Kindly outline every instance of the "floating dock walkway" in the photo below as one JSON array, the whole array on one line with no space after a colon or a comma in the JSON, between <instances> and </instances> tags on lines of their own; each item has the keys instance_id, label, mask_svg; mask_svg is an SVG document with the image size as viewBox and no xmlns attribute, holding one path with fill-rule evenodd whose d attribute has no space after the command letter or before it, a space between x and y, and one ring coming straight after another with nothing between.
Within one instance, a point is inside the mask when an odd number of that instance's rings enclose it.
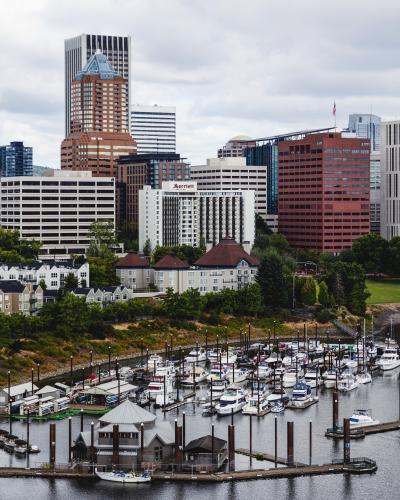
<instances>
[{"instance_id":1,"label":"floating dock walkway","mask_svg":"<svg viewBox=\"0 0 400 500\"><path fill-rule=\"evenodd\" d=\"M400 420L395 420L397 421L383 422L378 424L367 426L360 426L354 429L351 429L350 435L351 439L356 439L363 438L368 435L399 430L400 430ZM343 439L343 427L339 427L335 429L331 428L325 432L325 436L337 439Z\"/></svg>"}]
</instances>

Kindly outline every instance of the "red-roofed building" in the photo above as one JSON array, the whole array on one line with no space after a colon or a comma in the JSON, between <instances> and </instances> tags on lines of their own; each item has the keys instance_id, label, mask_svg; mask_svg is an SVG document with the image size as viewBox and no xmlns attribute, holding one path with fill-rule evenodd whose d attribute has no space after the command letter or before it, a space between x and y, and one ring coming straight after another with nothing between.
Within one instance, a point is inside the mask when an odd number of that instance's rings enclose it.
<instances>
[{"instance_id":1,"label":"red-roofed building","mask_svg":"<svg viewBox=\"0 0 400 500\"><path fill-rule=\"evenodd\" d=\"M127 255L119 259L115 267L117 276L120 280L121 284L132 290L148 289L153 283L153 270L150 266L149 260L144 256L130 251Z\"/></svg>"}]
</instances>

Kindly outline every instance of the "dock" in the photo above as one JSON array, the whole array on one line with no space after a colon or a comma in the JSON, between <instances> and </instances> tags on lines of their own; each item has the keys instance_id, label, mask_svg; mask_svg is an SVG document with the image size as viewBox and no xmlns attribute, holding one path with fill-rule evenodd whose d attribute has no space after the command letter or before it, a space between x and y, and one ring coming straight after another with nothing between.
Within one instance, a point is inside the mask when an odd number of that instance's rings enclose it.
<instances>
[{"instance_id":1,"label":"dock","mask_svg":"<svg viewBox=\"0 0 400 500\"><path fill-rule=\"evenodd\" d=\"M235 453L243 455L254 458L258 460L263 460L271 462L275 462L275 456L271 454L265 453L264 452L252 451L251 456L250 454L250 450L248 449L240 448L235 450ZM277 463L281 465L288 465L287 459L279 457L277 457ZM297 467L306 467L306 464L299 462L295 462L293 465Z\"/></svg>"},{"instance_id":2,"label":"dock","mask_svg":"<svg viewBox=\"0 0 400 500\"><path fill-rule=\"evenodd\" d=\"M350 435L351 439L356 439L363 438L368 435L399 430L400 430L400 420L395 420L397 421L383 422L375 425L365 426L360 426L355 429L351 429ZM335 430L332 428L326 430L325 436L337 439L343 439L343 427L339 427Z\"/></svg>"}]
</instances>

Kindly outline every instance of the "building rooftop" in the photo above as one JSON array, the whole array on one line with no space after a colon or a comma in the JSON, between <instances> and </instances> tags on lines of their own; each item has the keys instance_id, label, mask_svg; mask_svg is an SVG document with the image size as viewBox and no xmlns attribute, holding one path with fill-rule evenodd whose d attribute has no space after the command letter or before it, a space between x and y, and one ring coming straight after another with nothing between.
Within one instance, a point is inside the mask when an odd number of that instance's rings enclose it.
<instances>
[{"instance_id":1,"label":"building rooftop","mask_svg":"<svg viewBox=\"0 0 400 500\"><path fill-rule=\"evenodd\" d=\"M164 270L172 269L170 270L177 269L189 269L189 267L188 263L183 261L174 255L170 254L168 254L163 257L156 263L154 264L153 268L161 270L166 269Z\"/></svg>"},{"instance_id":2,"label":"building rooftop","mask_svg":"<svg viewBox=\"0 0 400 500\"><path fill-rule=\"evenodd\" d=\"M19 281L15 280L0 280L0 290L6 293L22 293L26 286Z\"/></svg>"},{"instance_id":3,"label":"building rooftop","mask_svg":"<svg viewBox=\"0 0 400 500\"><path fill-rule=\"evenodd\" d=\"M195 262L195 265L201 267L236 267L240 261L244 260L251 266L259 266L259 259L250 255L232 238L224 238L215 246Z\"/></svg>"},{"instance_id":4,"label":"building rooftop","mask_svg":"<svg viewBox=\"0 0 400 500\"><path fill-rule=\"evenodd\" d=\"M149 261L146 257L133 252L129 252L126 256L119 259L115 267L118 268L148 268L150 265Z\"/></svg>"},{"instance_id":5,"label":"building rooftop","mask_svg":"<svg viewBox=\"0 0 400 500\"><path fill-rule=\"evenodd\" d=\"M153 414L128 400L126 400L108 413L99 418L99 422L103 424L133 424L150 423L156 421L156 415Z\"/></svg>"},{"instance_id":6,"label":"building rooftop","mask_svg":"<svg viewBox=\"0 0 400 500\"><path fill-rule=\"evenodd\" d=\"M219 452L226 446L227 442L220 438L214 436L214 447L212 441L213 439L211 435L207 435L190 441L186 446L184 451L191 452L189 451L194 451L202 453L210 453L214 449L215 452Z\"/></svg>"},{"instance_id":7,"label":"building rooftop","mask_svg":"<svg viewBox=\"0 0 400 500\"><path fill-rule=\"evenodd\" d=\"M113 68L105 55L98 50L96 53L92 55L87 63L82 70L78 72L75 78L76 80L80 80L86 76L98 76L104 80L111 80L117 77L120 77L119 73Z\"/></svg>"}]
</instances>

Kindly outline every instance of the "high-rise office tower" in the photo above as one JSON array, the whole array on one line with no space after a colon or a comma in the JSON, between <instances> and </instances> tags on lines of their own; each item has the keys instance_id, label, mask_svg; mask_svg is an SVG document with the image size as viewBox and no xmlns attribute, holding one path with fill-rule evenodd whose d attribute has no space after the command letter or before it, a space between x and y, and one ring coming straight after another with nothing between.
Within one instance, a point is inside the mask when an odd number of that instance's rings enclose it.
<instances>
[{"instance_id":1,"label":"high-rise office tower","mask_svg":"<svg viewBox=\"0 0 400 500\"><path fill-rule=\"evenodd\" d=\"M244 152L246 148L251 147L256 145L256 141L245 135L238 135L231 138L222 148L218 149L218 158L231 157L239 157L244 156Z\"/></svg>"},{"instance_id":2,"label":"high-rise office tower","mask_svg":"<svg viewBox=\"0 0 400 500\"><path fill-rule=\"evenodd\" d=\"M76 76L72 83L71 94L71 131L61 144L61 168L74 170L89 169L97 176L116 176L116 160L121 156L136 152L136 143L129 133L129 127L127 118L128 110L128 88L127 79L119 75L117 71L112 68L105 55L98 49L85 66Z\"/></svg>"},{"instance_id":3,"label":"high-rise office tower","mask_svg":"<svg viewBox=\"0 0 400 500\"><path fill-rule=\"evenodd\" d=\"M72 104L71 95L72 83L79 71L82 70L92 55L99 49L104 53L115 71L127 80L128 92L128 98L127 119L129 122L129 112L130 80L131 64L130 60L131 46L131 40L130 36L121 36L99 35L82 34L64 41L65 48L65 137L70 133L71 111Z\"/></svg>"},{"instance_id":4,"label":"high-rise office tower","mask_svg":"<svg viewBox=\"0 0 400 500\"><path fill-rule=\"evenodd\" d=\"M371 146L370 169L370 216L371 232L380 232L381 192L381 177L380 154L381 132L380 133L381 123L381 117L370 114L351 114L349 117L348 131L357 137L370 139Z\"/></svg>"},{"instance_id":5,"label":"high-rise office tower","mask_svg":"<svg viewBox=\"0 0 400 500\"><path fill-rule=\"evenodd\" d=\"M291 246L331 253L338 253L347 248L351 247L354 240L370 232L369 198L370 194L370 139L348 138L342 137L341 133L328 132L309 134L301 139L280 142L278 146L278 217L279 231L286 236Z\"/></svg>"},{"instance_id":6,"label":"high-rise office tower","mask_svg":"<svg viewBox=\"0 0 400 500\"><path fill-rule=\"evenodd\" d=\"M160 106L132 105L131 114L130 130L137 143L137 148L138 154L155 153L176 153L176 107L167 106Z\"/></svg>"},{"instance_id":7,"label":"high-rise office tower","mask_svg":"<svg viewBox=\"0 0 400 500\"><path fill-rule=\"evenodd\" d=\"M381 201L381 236L389 240L400 235L400 133L400 120L397 121L383 122L381 129L381 170L382 174Z\"/></svg>"},{"instance_id":8,"label":"high-rise office tower","mask_svg":"<svg viewBox=\"0 0 400 500\"><path fill-rule=\"evenodd\" d=\"M32 160L32 147L27 147L23 145L23 142L18 142L16 141L9 144L10 145L0 146L0 177L21 176L31 176L33 171Z\"/></svg>"}]
</instances>

